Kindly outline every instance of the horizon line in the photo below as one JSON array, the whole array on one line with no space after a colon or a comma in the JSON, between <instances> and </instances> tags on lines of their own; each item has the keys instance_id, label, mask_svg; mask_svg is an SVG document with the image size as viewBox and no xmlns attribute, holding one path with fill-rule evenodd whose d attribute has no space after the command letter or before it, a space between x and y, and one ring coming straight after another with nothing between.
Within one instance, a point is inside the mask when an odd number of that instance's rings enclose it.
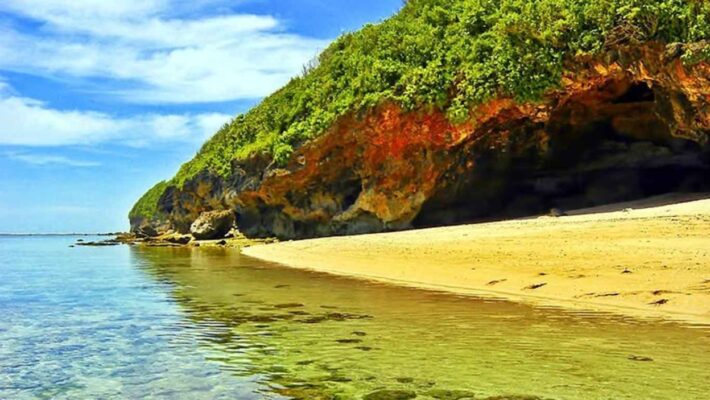
<instances>
[{"instance_id":1,"label":"horizon line","mask_svg":"<svg viewBox=\"0 0 710 400\"><path fill-rule=\"evenodd\" d=\"M102 236L119 234L125 232L105 232L83 233L79 232L65 233L7 233L0 232L0 236Z\"/></svg>"}]
</instances>

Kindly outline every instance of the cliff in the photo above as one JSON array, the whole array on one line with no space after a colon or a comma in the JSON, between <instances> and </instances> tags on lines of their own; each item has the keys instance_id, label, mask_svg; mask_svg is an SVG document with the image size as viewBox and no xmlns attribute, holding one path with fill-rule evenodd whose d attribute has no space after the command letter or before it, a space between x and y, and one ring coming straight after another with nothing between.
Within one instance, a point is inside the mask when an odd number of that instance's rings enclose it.
<instances>
[{"instance_id":1,"label":"cliff","mask_svg":"<svg viewBox=\"0 0 710 400\"><path fill-rule=\"evenodd\" d=\"M665 192L710 190L710 15L708 2L669 0L648 3L630 0L615 0L602 5L576 1L458 0L411 0L399 14L382 23L342 37L319 57L317 66L221 129L171 181L159 183L138 202L130 214L131 231L151 235L171 230L186 233L203 212L232 209L239 230L251 237L276 236L284 239L373 232L457 223L496 217L515 217L634 199Z\"/></svg>"}]
</instances>

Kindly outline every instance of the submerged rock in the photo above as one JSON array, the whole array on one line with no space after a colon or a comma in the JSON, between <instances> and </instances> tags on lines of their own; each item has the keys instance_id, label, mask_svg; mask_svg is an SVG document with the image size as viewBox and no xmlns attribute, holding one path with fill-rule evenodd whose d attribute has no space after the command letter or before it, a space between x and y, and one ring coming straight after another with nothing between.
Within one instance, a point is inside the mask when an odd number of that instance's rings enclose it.
<instances>
[{"instance_id":1,"label":"submerged rock","mask_svg":"<svg viewBox=\"0 0 710 400\"><path fill-rule=\"evenodd\" d=\"M297 320L297 322L308 324L312 324L332 321L341 322L351 320L356 320L369 319L373 318L372 316L363 314L337 313L339 312L331 312L321 315L316 315L305 319ZM352 340L350 339L344 339L347 340Z\"/></svg>"},{"instance_id":2,"label":"submerged rock","mask_svg":"<svg viewBox=\"0 0 710 400\"><path fill-rule=\"evenodd\" d=\"M379 391L372 392L364 396L362 400L407 400L416 398L417 394L413 391L407 390L377 390Z\"/></svg>"},{"instance_id":3,"label":"submerged rock","mask_svg":"<svg viewBox=\"0 0 710 400\"><path fill-rule=\"evenodd\" d=\"M111 239L109 240L100 241L82 242L77 242L75 246L96 247L116 246L121 244L123 243L117 240Z\"/></svg>"},{"instance_id":4,"label":"submerged rock","mask_svg":"<svg viewBox=\"0 0 710 400\"><path fill-rule=\"evenodd\" d=\"M425 394L438 400L471 400L475 399L475 393L469 391L463 390L455 390L433 389Z\"/></svg>"},{"instance_id":5,"label":"submerged rock","mask_svg":"<svg viewBox=\"0 0 710 400\"><path fill-rule=\"evenodd\" d=\"M223 211L217 211L203 212L191 226L190 229L191 234L198 240L208 240L221 239L230 232L234 224L234 214L228 210Z\"/></svg>"},{"instance_id":6,"label":"submerged rock","mask_svg":"<svg viewBox=\"0 0 710 400\"><path fill-rule=\"evenodd\" d=\"M345 339L337 339L336 342L342 344L355 344L360 343L363 341L360 339L347 338Z\"/></svg>"},{"instance_id":7,"label":"submerged rock","mask_svg":"<svg viewBox=\"0 0 710 400\"><path fill-rule=\"evenodd\" d=\"M299 308L304 307L304 304L298 303L281 303L283 304L278 304L274 305L274 308L281 309L295 308Z\"/></svg>"},{"instance_id":8,"label":"submerged rock","mask_svg":"<svg viewBox=\"0 0 710 400\"><path fill-rule=\"evenodd\" d=\"M345 376L335 374L324 378L324 379L321 380L328 382L345 383L352 382L352 379Z\"/></svg>"}]
</instances>

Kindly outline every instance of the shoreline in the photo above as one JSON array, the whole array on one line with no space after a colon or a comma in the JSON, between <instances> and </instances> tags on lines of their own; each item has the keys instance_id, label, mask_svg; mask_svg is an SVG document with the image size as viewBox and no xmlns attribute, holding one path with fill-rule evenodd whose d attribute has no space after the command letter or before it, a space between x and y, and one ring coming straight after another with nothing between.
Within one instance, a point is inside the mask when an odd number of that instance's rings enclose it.
<instances>
[{"instance_id":1,"label":"shoreline","mask_svg":"<svg viewBox=\"0 0 710 400\"><path fill-rule=\"evenodd\" d=\"M673 195L573 212L568 216L532 218L369 235L325 238L246 247L241 250L244 255L292 267L405 286L525 303L540 307L552 307L584 312L609 312L626 316L705 325L710 324L710 200L707 195L679 199Z\"/></svg>"}]
</instances>

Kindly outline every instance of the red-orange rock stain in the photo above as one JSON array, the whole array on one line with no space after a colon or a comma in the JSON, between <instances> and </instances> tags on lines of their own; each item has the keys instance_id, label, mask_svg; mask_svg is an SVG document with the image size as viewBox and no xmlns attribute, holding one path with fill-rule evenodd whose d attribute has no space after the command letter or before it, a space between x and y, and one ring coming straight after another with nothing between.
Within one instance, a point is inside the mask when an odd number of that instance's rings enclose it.
<instances>
[{"instance_id":1,"label":"red-orange rock stain","mask_svg":"<svg viewBox=\"0 0 710 400\"><path fill-rule=\"evenodd\" d=\"M667 61L663 56L665 47L661 44L624 49L635 62L626 65L589 58L575 60L564 74L558 88L552 90L538 102L521 104L510 98L499 97L472 108L468 121L458 124L451 122L443 111L430 107L407 111L392 103L385 103L366 112L354 112L340 118L326 133L298 146L286 168L269 172L256 191L240 192L226 206L240 205L262 210L266 206L281 210L295 221L327 221L334 217L332 203L344 204L343 186L360 186L360 194L354 207L370 213L383 221L406 221L416 216L423 203L458 175L468 173L477 167L476 155L483 153L509 152L513 156L533 147L544 149L553 133L543 128L559 110L566 110L567 124L583 123L596 113L601 113L610 101L622 95L634 84L643 82L670 93L680 93L693 104L693 115L679 102L666 110L669 126L673 127L676 135L697 141L706 140L710 120L710 64L704 63L688 67L679 60ZM187 201L175 208L189 209L190 217L224 199L207 199L200 193L190 193Z\"/></svg>"}]
</instances>

